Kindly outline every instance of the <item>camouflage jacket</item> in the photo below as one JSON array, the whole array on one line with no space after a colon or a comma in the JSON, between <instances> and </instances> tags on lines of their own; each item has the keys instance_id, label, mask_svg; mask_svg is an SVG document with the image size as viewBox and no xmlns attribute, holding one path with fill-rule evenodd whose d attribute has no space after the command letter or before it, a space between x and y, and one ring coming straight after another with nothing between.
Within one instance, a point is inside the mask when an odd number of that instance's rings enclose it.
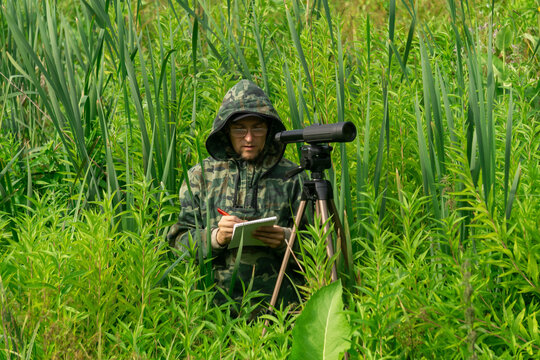
<instances>
[{"instance_id":1,"label":"camouflage jacket","mask_svg":"<svg viewBox=\"0 0 540 360\"><path fill-rule=\"evenodd\" d=\"M285 174L298 166L282 157L286 146L273 141L275 133L285 130L284 126L272 104L263 91L250 81L242 80L226 94L217 116L214 121L212 131L206 142L206 148L211 156L188 171L189 188L185 181L180 190L181 211L177 223L172 227L168 237L171 245L183 252L189 247L189 241L193 241L204 257L211 257L216 284L228 292L238 249L213 248L207 235L217 228L221 215L216 211L219 207L231 214L247 220L273 216L278 216L278 225L289 229L293 227L293 214L296 215L300 200L302 174L286 179ZM242 281L246 287L253 280L252 289L271 295L280 267L285 247L274 249L267 247L244 247L241 258L233 293L234 298L239 299L242 295ZM235 153L225 130L227 123L235 117L247 113L254 113L268 120L269 129L265 146L257 161L244 161ZM294 278L294 274L289 270L288 275ZM288 287L285 280L282 289Z\"/></svg>"}]
</instances>

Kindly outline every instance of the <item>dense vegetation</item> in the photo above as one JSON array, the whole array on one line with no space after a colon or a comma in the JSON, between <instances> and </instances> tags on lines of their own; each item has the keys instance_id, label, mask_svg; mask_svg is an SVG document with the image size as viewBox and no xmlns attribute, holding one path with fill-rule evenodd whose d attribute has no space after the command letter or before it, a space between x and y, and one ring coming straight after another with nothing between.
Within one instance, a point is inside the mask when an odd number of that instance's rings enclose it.
<instances>
[{"instance_id":1,"label":"dense vegetation","mask_svg":"<svg viewBox=\"0 0 540 360\"><path fill-rule=\"evenodd\" d=\"M170 253L165 236L178 211L177 194L187 169L207 156L203 145L225 91L239 79L250 78L266 90L289 128L351 120L359 130L355 142L333 145L333 168L327 173L335 188L335 199L354 257L352 270L340 262L344 309L349 358L534 358L540 351L539 317L540 313L540 187L540 96L539 40L540 10L533 0L505 2L384 2L269 0L72 1L3 0L0 15L0 287L0 358L132 359L160 358L287 358L301 340L292 332L298 315L284 308L251 322L248 318L258 295L248 291L243 304L214 305L208 264ZM325 254L325 230L315 222L302 243L304 279L301 306L329 281L330 264ZM286 155L298 162L298 148L289 144ZM313 305L298 326L309 328ZM268 333L261 337L265 319L269 321Z\"/></svg>"}]
</instances>

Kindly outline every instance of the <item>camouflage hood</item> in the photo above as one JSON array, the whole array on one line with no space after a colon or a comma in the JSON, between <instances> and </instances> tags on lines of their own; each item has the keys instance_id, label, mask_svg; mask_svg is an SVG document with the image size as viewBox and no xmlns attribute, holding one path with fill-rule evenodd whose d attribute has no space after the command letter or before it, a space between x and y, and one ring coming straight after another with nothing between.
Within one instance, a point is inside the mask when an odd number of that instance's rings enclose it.
<instances>
[{"instance_id":1,"label":"camouflage hood","mask_svg":"<svg viewBox=\"0 0 540 360\"><path fill-rule=\"evenodd\" d=\"M240 115L251 114L259 116L267 120L269 129L266 140L265 146L261 158L265 158L265 166L273 165L279 161L283 155L285 149L285 145L274 141L274 136L277 132L284 131L285 128L277 112L267 96L262 89L252 82L248 80L241 80L227 92L216 117L214 120L212 130L206 142L206 147L210 155L217 160L227 160L237 157L233 149L226 131L226 125Z\"/></svg>"}]
</instances>

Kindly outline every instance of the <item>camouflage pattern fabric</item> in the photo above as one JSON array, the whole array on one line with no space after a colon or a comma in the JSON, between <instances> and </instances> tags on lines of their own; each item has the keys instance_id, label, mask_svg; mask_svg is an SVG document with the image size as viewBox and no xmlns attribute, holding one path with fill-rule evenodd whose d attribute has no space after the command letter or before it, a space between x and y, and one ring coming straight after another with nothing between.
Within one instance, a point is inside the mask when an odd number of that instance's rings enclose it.
<instances>
[{"instance_id":1,"label":"camouflage pattern fabric","mask_svg":"<svg viewBox=\"0 0 540 360\"><path fill-rule=\"evenodd\" d=\"M260 88L250 81L242 80L227 92L213 125L213 129L206 142L207 150L211 156L188 171L189 186L184 182L179 194L181 207L178 222L169 230L168 238L171 245L183 252L189 249L190 237L204 257L212 256L215 282L228 293L238 249L230 250L226 248L212 249L210 239L205 235L216 228L222 216L216 211L218 207L243 219L249 220L272 216L277 216L279 225L286 228L293 228L293 215L297 212L301 194L301 183L302 173L290 179L285 179L285 174L298 166L283 157L285 145L273 142L275 133L286 129L268 98ZM243 296L242 281L246 289L251 280L253 284L252 289L268 294L272 293L280 267L285 248L275 249L268 247L244 247L241 258L232 298L239 299ZM244 161L235 153L225 130L228 122L233 121L235 117L247 113L255 114L268 120L269 129L265 146L257 161ZM280 292L281 297L290 300L295 298L291 285L286 278ZM298 275L291 271L287 273L293 279L298 279Z\"/></svg>"}]
</instances>

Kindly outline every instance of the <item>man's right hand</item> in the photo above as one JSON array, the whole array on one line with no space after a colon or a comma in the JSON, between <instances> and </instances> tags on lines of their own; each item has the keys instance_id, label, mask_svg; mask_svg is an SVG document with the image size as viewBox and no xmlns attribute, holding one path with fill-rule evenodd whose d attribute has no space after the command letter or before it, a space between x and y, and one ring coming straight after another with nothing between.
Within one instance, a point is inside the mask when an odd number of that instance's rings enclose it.
<instances>
[{"instance_id":1,"label":"man's right hand","mask_svg":"<svg viewBox=\"0 0 540 360\"><path fill-rule=\"evenodd\" d=\"M223 216L218 224L218 231L216 237L217 242L221 246L225 246L229 244L231 240L233 232L234 225L237 223L241 223L246 221L241 219L236 216Z\"/></svg>"}]
</instances>

